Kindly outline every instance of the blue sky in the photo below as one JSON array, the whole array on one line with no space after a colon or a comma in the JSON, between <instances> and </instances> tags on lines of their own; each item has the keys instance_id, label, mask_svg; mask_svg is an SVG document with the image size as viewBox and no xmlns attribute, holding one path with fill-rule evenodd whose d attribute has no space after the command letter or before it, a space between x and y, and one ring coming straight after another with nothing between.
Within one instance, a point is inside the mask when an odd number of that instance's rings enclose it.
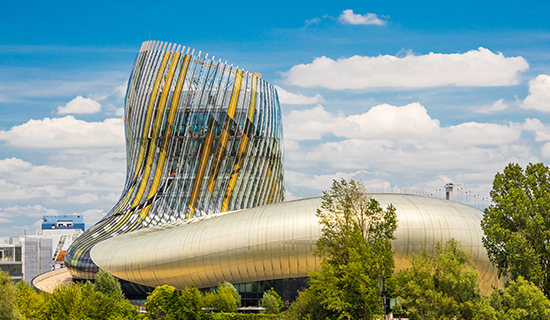
<instances>
[{"instance_id":1,"label":"blue sky","mask_svg":"<svg viewBox=\"0 0 550 320\"><path fill-rule=\"evenodd\" d=\"M42 215L84 213L89 226L107 212L119 197L125 177L125 159L121 115L126 83L141 42L151 39L173 42L202 50L250 71L262 73L264 79L278 87L284 122L286 187L288 199L319 195L336 178L360 177L369 188L409 188L432 192L449 181L487 197L494 174L510 163L547 162L550 157L550 3L543 1L465 1L446 3L439 1L346 2L292 1L265 2L97 1L86 3L29 1L22 3L4 3L0 12L0 216L0 236L33 233Z\"/></svg>"}]
</instances>

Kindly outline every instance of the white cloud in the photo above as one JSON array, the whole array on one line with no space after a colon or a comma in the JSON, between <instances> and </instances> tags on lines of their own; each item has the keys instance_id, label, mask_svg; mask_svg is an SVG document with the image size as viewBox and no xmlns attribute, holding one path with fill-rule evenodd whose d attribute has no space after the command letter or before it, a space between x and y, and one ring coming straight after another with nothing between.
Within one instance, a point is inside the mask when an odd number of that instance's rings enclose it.
<instances>
[{"instance_id":1,"label":"white cloud","mask_svg":"<svg viewBox=\"0 0 550 320\"><path fill-rule=\"evenodd\" d=\"M66 193L62 190L60 190L54 185L46 185L34 187L12 183L9 182L4 179L0 179L0 199L7 200L19 200L37 198L55 198L64 197Z\"/></svg>"},{"instance_id":2,"label":"white cloud","mask_svg":"<svg viewBox=\"0 0 550 320\"><path fill-rule=\"evenodd\" d=\"M529 162L538 162L538 151L522 138L522 131L533 131L542 137L548 128L535 118L522 123L510 123L506 124L471 122L442 127L438 120L431 118L424 107L417 102L404 106L378 105L361 114L351 115L335 114L327 111L320 105L309 109L292 111L283 118L285 129L285 171L287 186L292 194L304 189L317 190L327 189L332 178L341 176L350 177L367 169L372 172L383 172L393 176L360 176L373 188L389 188L391 181L401 181L401 188L416 188L430 191L433 185L443 186L443 181L466 182L480 188L477 192L488 192L490 188L490 179L509 162L516 162L524 165ZM542 155L550 157L550 145L540 151Z\"/></svg>"},{"instance_id":3,"label":"white cloud","mask_svg":"<svg viewBox=\"0 0 550 320\"><path fill-rule=\"evenodd\" d=\"M317 93L314 97L310 97L297 93L293 93L289 92L278 86L274 86L277 90L278 95L280 103L283 104L299 105L316 104L324 101L323 97Z\"/></svg>"},{"instance_id":4,"label":"white cloud","mask_svg":"<svg viewBox=\"0 0 550 320\"><path fill-rule=\"evenodd\" d=\"M37 204L37 205L18 206L18 205L5 208L0 208L0 216L11 217L18 217L22 216L35 217L41 217L44 215L56 215L60 214L58 210L53 209L49 209Z\"/></svg>"},{"instance_id":5,"label":"white cloud","mask_svg":"<svg viewBox=\"0 0 550 320\"><path fill-rule=\"evenodd\" d=\"M87 228L89 228L100 220L107 213L103 210L95 209L89 209L91 210L87 210L80 213L74 213L72 214L78 215L82 215L84 216L84 220Z\"/></svg>"},{"instance_id":6,"label":"white cloud","mask_svg":"<svg viewBox=\"0 0 550 320\"><path fill-rule=\"evenodd\" d=\"M317 17L309 20L304 21L306 22L304 23L307 25L317 24L320 23L321 19Z\"/></svg>"},{"instance_id":7,"label":"white cloud","mask_svg":"<svg viewBox=\"0 0 550 320\"><path fill-rule=\"evenodd\" d=\"M101 111L101 104L91 98L85 98L81 96L77 96L76 98L67 103L65 107L60 106L56 109L58 114L92 114Z\"/></svg>"},{"instance_id":8,"label":"white cloud","mask_svg":"<svg viewBox=\"0 0 550 320\"><path fill-rule=\"evenodd\" d=\"M46 118L42 120L30 120L26 123L18 126L13 127L7 131L0 130L0 140L3 140L6 144L16 148L50 149L55 148L88 148L111 147L118 147L124 145L124 132L122 119L118 118L114 118L106 119L101 122L88 122L76 119L71 115L60 118Z\"/></svg>"},{"instance_id":9,"label":"white cloud","mask_svg":"<svg viewBox=\"0 0 550 320\"><path fill-rule=\"evenodd\" d=\"M478 107L474 109L475 112L480 113L488 114L491 113L504 110L509 107L505 102L504 104L504 99L500 99L490 105Z\"/></svg>"},{"instance_id":10,"label":"white cloud","mask_svg":"<svg viewBox=\"0 0 550 320\"><path fill-rule=\"evenodd\" d=\"M85 193L74 196L66 197L65 202L69 203L82 204L89 204L96 203L99 201L99 197L95 194L89 193Z\"/></svg>"},{"instance_id":11,"label":"white cloud","mask_svg":"<svg viewBox=\"0 0 550 320\"><path fill-rule=\"evenodd\" d=\"M526 97L521 105L522 108L527 109L533 109L544 112L550 112L550 76L542 74L533 79L529 83L529 95Z\"/></svg>"},{"instance_id":12,"label":"white cloud","mask_svg":"<svg viewBox=\"0 0 550 320\"><path fill-rule=\"evenodd\" d=\"M333 180L357 178L362 178L364 185L368 188L383 188L385 189L390 188L390 184L387 180L376 177L376 174L372 174L364 170L358 170L360 171L348 172L339 172L328 174L320 175L314 174L313 176L303 172L291 171L285 171L285 180L294 187L304 187L315 190L327 190L331 185Z\"/></svg>"},{"instance_id":13,"label":"white cloud","mask_svg":"<svg viewBox=\"0 0 550 320\"><path fill-rule=\"evenodd\" d=\"M409 54L404 57L385 55L373 57L357 55L349 58L342 58L335 60L324 56L316 58L309 64L302 64L294 66L284 74L290 84L303 87L313 87L318 86L336 90L349 89L361 89L386 87L403 88L422 88L438 86L507 86L519 84L519 75L528 68L528 64L523 57L506 57L501 53L494 53L487 49L481 47L477 50L472 50L465 53L444 54L440 53L430 53L426 55L416 55Z\"/></svg>"},{"instance_id":14,"label":"white cloud","mask_svg":"<svg viewBox=\"0 0 550 320\"><path fill-rule=\"evenodd\" d=\"M384 25L387 21L382 20L378 18L377 14L371 13L367 13L363 15L359 14L354 14L352 9L347 9L349 10L344 10L341 14L338 19L341 23L345 24L360 25Z\"/></svg>"},{"instance_id":15,"label":"white cloud","mask_svg":"<svg viewBox=\"0 0 550 320\"><path fill-rule=\"evenodd\" d=\"M523 123L522 129L526 131L530 131L535 133L535 141L539 142L542 141L549 141L550 139L550 126L543 124L540 120L536 119L526 119L524 125Z\"/></svg>"}]
</instances>

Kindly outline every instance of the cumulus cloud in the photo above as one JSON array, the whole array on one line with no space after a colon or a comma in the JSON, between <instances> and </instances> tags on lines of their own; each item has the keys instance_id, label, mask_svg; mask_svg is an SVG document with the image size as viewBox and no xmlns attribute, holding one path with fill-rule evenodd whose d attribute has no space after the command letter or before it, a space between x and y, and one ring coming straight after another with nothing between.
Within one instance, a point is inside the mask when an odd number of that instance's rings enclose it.
<instances>
[{"instance_id":1,"label":"cumulus cloud","mask_svg":"<svg viewBox=\"0 0 550 320\"><path fill-rule=\"evenodd\" d=\"M320 105L306 110L293 110L283 119L285 127L286 179L290 191L294 193L303 188L319 190L327 187L333 177L348 177L367 169L372 172L383 172L393 175L394 179L384 176L370 176L360 177L375 188L388 188L397 175L402 184L396 187L407 188L413 186L426 188L442 181L442 176L447 181L462 179L475 184L486 192L490 189L490 179L509 162L525 163L538 161L537 151L523 140L522 131L534 131L543 139L548 128L535 118L522 123L492 123L470 122L442 126L438 120L431 117L420 103L412 103L404 106L378 105L361 114L347 115L328 112ZM540 151L543 156L550 155L550 145Z\"/></svg>"},{"instance_id":2,"label":"cumulus cloud","mask_svg":"<svg viewBox=\"0 0 550 320\"><path fill-rule=\"evenodd\" d=\"M476 111L474 112L487 114L499 111L505 110L508 106L505 102L504 104L504 99L499 99L492 104L490 105L478 107L473 110Z\"/></svg>"},{"instance_id":3,"label":"cumulus cloud","mask_svg":"<svg viewBox=\"0 0 550 320\"><path fill-rule=\"evenodd\" d=\"M426 55L417 55L409 54L404 57L385 55L373 57L357 55L349 58L342 58L335 60L324 56L316 58L310 64L302 64L294 66L284 74L290 84L303 87L313 87L318 86L336 90L349 89L362 89L388 87L401 88L423 88L439 86L507 86L519 84L519 75L528 68L528 64L523 57L506 57L501 53L494 53L485 48L481 47L464 53L445 54L441 53L430 53Z\"/></svg>"},{"instance_id":4,"label":"cumulus cloud","mask_svg":"<svg viewBox=\"0 0 550 320\"><path fill-rule=\"evenodd\" d=\"M70 101L64 107L60 106L56 109L58 114L92 114L101 111L101 104L91 98L85 98L81 96L77 96L77 97Z\"/></svg>"},{"instance_id":5,"label":"cumulus cloud","mask_svg":"<svg viewBox=\"0 0 550 320\"><path fill-rule=\"evenodd\" d=\"M301 105L312 104L316 104L324 101L323 97L318 94L312 97L307 96L297 93L293 93L289 92L278 86L274 86L276 87L280 103L283 104Z\"/></svg>"},{"instance_id":6,"label":"cumulus cloud","mask_svg":"<svg viewBox=\"0 0 550 320\"><path fill-rule=\"evenodd\" d=\"M90 193L85 193L74 196L71 196L66 198L65 200L67 203L86 204L96 203L100 200L99 199L98 195Z\"/></svg>"},{"instance_id":7,"label":"cumulus cloud","mask_svg":"<svg viewBox=\"0 0 550 320\"><path fill-rule=\"evenodd\" d=\"M538 119L526 119L525 122L522 127L524 131L530 131L535 133L535 141L539 142L542 141L549 141L550 139L550 126L544 124Z\"/></svg>"},{"instance_id":8,"label":"cumulus cloud","mask_svg":"<svg viewBox=\"0 0 550 320\"><path fill-rule=\"evenodd\" d=\"M367 13L363 15L353 13L353 10L349 9L348 10L344 10L338 18L338 21L344 24L361 25L383 25L388 22L380 19L377 14L371 13Z\"/></svg>"},{"instance_id":9,"label":"cumulus cloud","mask_svg":"<svg viewBox=\"0 0 550 320\"><path fill-rule=\"evenodd\" d=\"M124 131L122 118L114 118L106 119L101 122L88 122L76 119L72 116L66 116L62 118L46 118L42 120L30 120L26 123L18 126L13 127L7 131L0 130L0 141L4 141L5 144L17 148L49 149L70 148L88 148L111 147L120 146L124 145Z\"/></svg>"},{"instance_id":10,"label":"cumulus cloud","mask_svg":"<svg viewBox=\"0 0 550 320\"><path fill-rule=\"evenodd\" d=\"M35 217L41 217L44 215L56 215L60 214L58 210L53 209L49 209L37 204L38 205L17 206L19 205L4 208L0 208L0 216L11 217L18 217L22 216Z\"/></svg>"},{"instance_id":11,"label":"cumulus cloud","mask_svg":"<svg viewBox=\"0 0 550 320\"><path fill-rule=\"evenodd\" d=\"M348 139L397 139L401 140L426 139L425 141L442 142L453 145L499 145L509 143L518 140L521 135L522 126L511 124L507 125L469 122L447 127L441 127L439 121L430 117L424 107L418 103L412 103L401 107L384 104L372 107L368 112L362 114L346 116L333 114L324 110L321 105L305 110L294 110L285 118L286 138L293 141L318 140L327 134ZM292 141L289 148L293 149Z\"/></svg>"},{"instance_id":12,"label":"cumulus cloud","mask_svg":"<svg viewBox=\"0 0 550 320\"><path fill-rule=\"evenodd\" d=\"M390 183L386 180L380 177L377 177L378 173L373 173L363 170L348 172L339 172L328 174L316 175L318 174L310 175L304 172L290 171L285 171L286 181L294 187L304 187L316 190L327 190L331 185L333 180L360 178L367 188L383 188L385 189L390 188Z\"/></svg>"},{"instance_id":13,"label":"cumulus cloud","mask_svg":"<svg viewBox=\"0 0 550 320\"><path fill-rule=\"evenodd\" d=\"M526 97L521 105L522 108L527 109L533 109L544 112L550 112L550 76L541 74L534 79L529 82L529 95Z\"/></svg>"},{"instance_id":14,"label":"cumulus cloud","mask_svg":"<svg viewBox=\"0 0 550 320\"><path fill-rule=\"evenodd\" d=\"M7 200L17 200L37 198L55 198L64 197L66 193L62 190L60 190L54 185L46 185L33 187L9 182L4 179L0 179L0 199Z\"/></svg>"}]
</instances>

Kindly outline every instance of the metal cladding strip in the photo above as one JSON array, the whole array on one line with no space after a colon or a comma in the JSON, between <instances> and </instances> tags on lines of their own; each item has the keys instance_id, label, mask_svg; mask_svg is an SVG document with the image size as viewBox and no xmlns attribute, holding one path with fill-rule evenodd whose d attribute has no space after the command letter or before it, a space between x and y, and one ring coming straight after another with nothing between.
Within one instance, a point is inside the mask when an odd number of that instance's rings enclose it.
<instances>
[{"instance_id":1,"label":"metal cladding strip","mask_svg":"<svg viewBox=\"0 0 550 320\"><path fill-rule=\"evenodd\" d=\"M202 151L199 167L197 172L193 189L189 205L189 209L193 215L195 207L198 197L199 190L202 183L202 178L204 175L205 169L210 152L214 136L214 131L209 129ZM209 127L214 127L214 120L212 116Z\"/></svg>"},{"instance_id":2,"label":"metal cladding strip","mask_svg":"<svg viewBox=\"0 0 550 320\"><path fill-rule=\"evenodd\" d=\"M136 58L128 84L128 89L125 99L125 121L127 156L126 181L120 199L109 213L72 244L66 256L66 263L76 279L93 279L98 267L90 258L90 250L97 244L109 238L118 236L133 230L142 229L172 221L188 219L189 215L199 216L219 213L223 206L224 210L240 209L282 199L281 159L270 160L274 153L277 158L282 153L270 147L281 148L281 133L273 131L276 121L281 118L276 107L276 95L271 86L252 73L246 73L227 64L198 56L191 52L185 67L183 52L173 50L177 46L158 41L148 41L143 43ZM175 71L173 53L180 53ZM268 169L272 170L271 177L267 177ZM254 93L252 80L255 80L256 88ZM212 179L211 191L207 188ZM275 147L272 139L279 141ZM273 192L272 185L274 180L276 185Z\"/></svg>"},{"instance_id":3,"label":"metal cladding strip","mask_svg":"<svg viewBox=\"0 0 550 320\"><path fill-rule=\"evenodd\" d=\"M218 148L216 156L214 160L214 164L210 173L209 183L207 187L211 194L214 188L219 171L223 156L224 156L226 146L229 136L229 132L233 123L233 117L235 113L236 108L239 96L242 79L242 69L239 69L235 75L235 78L233 90L229 106L222 131Z\"/></svg>"},{"instance_id":4,"label":"metal cladding strip","mask_svg":"<svg viewBox=\"0 0 550 320\"><path fill-rule=\"evenodd\" d=\"M176 114L178 110L182 93L183 87L189 67L191 56L187 54L184 57L172 99L169 116L165 125L166 131L164 135L164 138L161 149L161 157L165 158L167 154L171 154L170 158L169 168L172 168L175 157L174 153L176 152L175 148L179 140L177 137L177 128L173 134L173 130L177 125ZM166 180L164 188L166 189L169 179ZM164 167L164 161L159 161L160 165ZM181 154L177 156L181 159Z\"/></svg>"},{"instance_id":5,"label":"metal cladding strip","mask_svg":"<svg viewBox=\"0 0 550 320\"><path fill-rule=\"evenodd\" d=\"M115 222L98 237L93 237L83 243L81 247L76 250L74 258L77 264L80 257L84 251L90 248L97 241L111 236L113 235L109 233L115 233L127 222L132 212L131 210L126 212L121 218L121 219ZM159 73L162 79L161 70L164 74L166 56L169 52L165 52L163 60L161 64L161 69L157 75L157 81L158 83ZM126 194L125 198L124 203L127 203L130 198L135 185L135 183ZM117 214L119 209L121 211L125 204L123 206L119 206L117 211L113 212L113 214ZM141 162L137 162L133 164L141 165ZM159 44L159 48L163 45L162 42ZM156 100L152 95L151 100ZM156 92L154 96L156 98ZM136 175L138 172L136 169ZM159 53L163 52L161 50ZM151 106L151 103L148 105ZM166 42L164 46L166 46ZM92 235L90 232L90 236Z\"/></svg>"},{"instance_id":6,"label":"metal cladding strip","mask_svg":"<svg viewBox=\"0 0 550 320\"><path fill-rule=\"evenodd\" d=\"M199 288L213 287L225 280L235 283L242 283L296 277L306 277L308 270L321 270L320 260L313 255L314 245L321 233L316 211L322 203L320 198L298 200L218 215L213 218L190 219L186 222L174 223L150 230L141 230L110 239L95 246L91 252L91 257L99 266L112 272L114 276L137 283L150 286L168 285L180 288L193 284ZM490 262L481 240L483 235L480 224L483 213L477 209L451 201L403 194L376 194L372 196L384 208L391 203L395 206L399 222L392 245L396 271L410 267L410 255L420 253L421 248L454 238L461 242L464 249L469 251L480 273L482 290L492 291L491 286L503 287L503 282L498 280L498 271Z\"/></svg>"},{"instance_id":7,"label":"metal cladding strip","mask_svg":"<svg viewBox=\"0 0 550 320\"><path fill-rule=\"evenodd\" d=\"M154 148L149 147L152 141L149 138L149 134L152 129L151 121L157 96L161 81L164 75L164 72L170 57L170 52L165 52L161 66L157 74L157 78L149 101L149 106L146 117L146 121L142 133L142 140L138 159L142 158L149 148L149 156L142 161L138 161L138 170L136 170L136 175L143 162L150 163L154 154ZM150 168L149 166L145 165L145 171L144 176L141 180L140 186L132 204L132 208L140 202L147 185ZM159 117L159 113L157 113L157 118Z\"/></svg>"},{"instance_id":8,"label":"metal cladding strip","mask_svg":"<svg viewBox=\"0 0 550 320\"><path fill-rule=\"evenodd\" d=\"M148 198L150 198L158 192L158 187L160 183L161 174L163 170L169 143L172 136L173 123L186 74L189 66L190 56L186 55L182 64L171 104L167 121L165 127L165 131L155 175L154 181L149 193ZM145 219L152 205L148 205L141 213L141 218ZM169 70L169 77L165 83L171 83L175 68L171 75ZM181 53L176 53L173 61L179 61ZM170 88L165 88L166 96L168 93ZM164 97L164 91L163 93L164 102L166 101L166 97Z\"/></svg>"},{"instance_id":9,"label":"metal cladding strip","mask_svg":"<svg viewBox=\"0 0 550 320\"><path fill-rule=\"evenodd\" d=\"M202 181L212 145L214 136L213 131L209 131L200 154L200 160L198 160L198 167L195 173L195 179L188 206L191 213L193 215L199 194ZM189 133L194 136L200 132L198 129L197 124L199 120L197 114L196 114L188 120ZM208 68L207 75L211 68L208 67L204 62L200 63L198 57L195 65L201 64L201 68L195 81L197 90L201 85L200 80L202 80L202 75L205 68ZM192 104L192 109L200 109L202 96L207 84L205 80L202 84L202 89L197 98L193 100L195 103L194 108ZM198 140L195 146L196 150L194 154L198 155L199 145ZM195 159L192 168L196 166L197 159ZM186 217L188 217L188 213L186 213Z\"/></svg>"},{"instance_id":10,"label":"metal cladding strip","mask_svg":"<svg viewBox=\"0 0 550 320\"><path fill-rule=\"evenodd\" d=\"M187 94L185 99L183 102L183 112L180 125L184 130L184 142L183 147L180 153L180 161L176 172L181 172L181 177L191 177L191 167L194 167L194 163L191 165L192 160L188 159L190 157L185 157L186 154L190 154L192 152L189 134L190 116L190 111L188 110L188 106L193 98L193 93L192 88L198 64L192 61L194 64L193 71L189 78L189 85L187 89ZM186 195L182 201L173 200L176 204L174 210L177 212L182 212L186 211L187 205L189 202L189 196ZM190 183L190 178L183 181L178 188L172 193L175 197L180 194L186 194L185 190L188 189L186 184ZM185 218L186 214L182 216L180 214L180 218Z\"/></svg>"},{"instance_id":11,"label":"metal cladding strip","mask_svg":"<svg viewBox=\"0 0 550 320\"><path fill-rule=\"evenodd\" d=\"M146 166L146 170L144 174L144 180L149 181L150 172L154 163L154 158L156 154L156 147L160 132L162 128L161 124L164 117L166 103L170 90L175 72L178 66L179 59L181 54L177 52L179 48L176 51L172 56L172 61L165 81L160 100L157 106L156 116L153 128L154 129L151 141L152 146L149 147L149 153ZM157 169L154 176L152 185L149 190L149 194L145 200L149 200L152 195L156 193L162 170L158 170L164 163L164 153L162 149L156 162L157 164ZM146 216L150 206L147 206L147 209L141 212L140 215L142 219Z\"/></svg>"},{"instance_id":12,"label":"metal cladding strip","mask_svg":"<svg viewBox=\"0 0 550 320\"><path fill-rule=\"evenodd\" d=\"M242 139L239 148L236 160L232 170L230 179L228 185L227 190L224 196L221 212L228 211L229 204L240 170L243 159L248 146L249 138L252 132L253 128L253 123L256 103L256 99L257 79L256 75L252 75L251 91L250 96L250 103L249 108Z\"/></svg>"},{"instance_id":13,"label":"metal cladding strip","mask_svg":"<svg viewBox=\"0 0 550 320\"><path fill-rule=\"evenodd\" d=\"M139 168L138 163L141 165L137 157L136 147L140 148L138 143L140 134L143 134L143 128L140 124L143 117L143 108L139 108L138 114L134 117L130 118L130 122L126 124L130 129L134 126L136 130L132 130L130 138L129 146L127 150L127 159L129 167L127 174L128 188L124 194L124 200L121 201L121 205L111 210L113 214L117 214L124 210L130 201L136 184L138 180ZM146 71L140 81L139 88L141 89L136 104L141 105L148 102L145 93L148 91L143 89L149 87L151 82L153 81L156 68L154 66L156 63L162 52L154 49L158 46L162 46L162 43L151 41L145 49L150 53L150 52L155 50L155 53L149 54L149 58L145 65ZM132 138L134 135L135 131L135 138Z\"/></svg>"},{"instance_id":14,"label":"metal cladding strip","mask_svg":"<svg viewBox=\"0 0 550 320\"><path fill-rule=\"evenodd\" d=\"M123 218L120 220L112 227L116 229L128 220L136 205L130 205L129 209L127 206L131 200L135 201L136 199L134 195L136 185L138 185L138 181L143 183L143 170L143 164L146 160L140 161L140 157L136 157L137 152L136 148L140 148L140 152L143 148L143 140L148 141L148 134L146 130L150 125L150 119L152 116L151 103L155 104L157 93L153 92L154 95L149 96L149 101L144 94L140 100L144 105L148 102L149 107L147 110L148 115L144 122L144 126L139 126L140 122L136 120L137 128L136 141L141 140L142 143L133 145L136 147L132 149L133 162L132 160L132 167L136 168L133 172L133 176L134 176L125 196L124 205L117 211L113 213L116 214L120 213L125 208L127 208ZM162 43L160 43L158 48L163 47L161 50L157 50L157 54L152 57L151 62L153 65L157 62L162 54L163 58L160 63L160 67L156 77L154 72L157 68L153 67L142 87L148 87L155 77L156 79L155 83L159 83L159 74L162 79L164 73L166 56L171 54L168 52L164 52L164 48ZM142 90L142 92L146 92L148 90ZM143 115L143 111L138 115ZM142 138L139 138L140 134Z\"/></svg>"}]
</instances>

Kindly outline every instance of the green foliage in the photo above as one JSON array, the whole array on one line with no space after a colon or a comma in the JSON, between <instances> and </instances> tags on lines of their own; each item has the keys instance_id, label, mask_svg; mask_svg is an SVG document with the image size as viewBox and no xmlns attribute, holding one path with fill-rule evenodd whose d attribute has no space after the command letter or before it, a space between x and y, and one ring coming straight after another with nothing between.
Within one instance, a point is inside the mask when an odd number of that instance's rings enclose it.
<instances>
[{"instance_id":1,"label":"green foliage","mask_svg":"<svg viewBox=\"0 0 550 320\"><path fill-rule=\"evenodd\" d=\"M183 315L182 319L195 320L201 319L200 314L202 313L201 308L201 302L202 296L199 290L194 286L187 287L182 290L179 301L179 309L180 315Z\"/></svg>"},{"instance_id":2,"label":"green foliage","mask_svg":"<svg viewBox=\"0 0 550 320\"><path fill-rule=\"evenodd\" d=\"M227 313L209 313L207 314L203 314L201 318L203 320L273 320L280 319L278 315L264 314L249 314Z\"/></svg>"},{"instance_id":3,"label":"green foliage","mask_svg":"<svg viewBox=\"0 0 550 320\"><path fill-rule=\"evenodd\" d=\"M482 305L478 305L482 299L479 289L479 275L474 265L470 254L460 248L459 242L451 238L444 246L437 242L434 255L427 254L425 248L420 254L411 256L411 267L400 271L397 277L395 287L395 293L400 305L394 310L398 313L405 312L410 319L439 319L456 317L460 319L473 319L477 310L481 310Z\"/></svg>"},{"instance_id":4,"label":"green foliage","mask_svg":"<svg viewBox=\"0 0 550 320\"><path fill-rule=\"evenodd\" d=\"M496 311L498 319L509 320L522 319L527 320L550 319L550 302L539 288L519 275L518 279L510 281L508 286L504 291L500 290L493 291L491 298L491 305Z\"/></svg>"},{"instance_id":5,"label":"green foliage","mask_svg":"<svg viewBox=\"0 0 550 320\"><path fill-rule=\"evenodd\" d=\"M149 319L170 319L174 320L179 319L188 319L190 320L201 319L201 302L202 296L199 290L194 286L185 287L181 292L172 286L164 285L156 288L148 297L145 304L145 308L148 313Z\"/></svg>"},{"instance_id":6,"label":"green foliage","mask_svg":"<svg viewBox=\"0 0 550 320\"><path fill-rule=\"evenodd\" d=\"M236 308L239 308L241 305L241 297L236 288L230 282L226 281L225 280L223 284L221 284L220 288L225 288L229 290L232 294L237 302L236 303Z\"/></svg>"},{"instance_id":7,"label":"green foliage","mask_svg":"<svg viewBox=\"0 0 550 320\"><path fill-rule=\"evenodd\" d=\"M119 282L112 275L108 270L100 269L96 276L95 282L93 286L94 290L102 293L112 298L119 300L123 300L124 296Z\"/></svg>"},{"instance_id":8,"label":"green foliage","mask_svg":"<svg viewBox=\"0 0 550 320\"><path fill-rule=\"evenodd\" d=\"M203 298L203 307L210 310L214 310L218 312L227 312L225 313L235 312L237 308L238 300L235 298L233 290L220 284L217 291L211 292L206 293Z\"/></svg>"},{"instance_id":9,"label":"green foliage","mask_svg":"<svg viewBox=\"0 0 550 320\"><path fill-rule=\"evenodd\" d=\"M484 232L483 243L488 253L490 259L498 268L500 276L510 276L512 280L521 276L538 286L544 292L546 296L550 296L550 273L548 269L550 265L550 247L547 242L550 237L550 169L541 163L528 165L524 171L518 164L509 164L502 173L495 174L491 194L494 204L486 208L481 225Z\"/></svg>"},{"instance_id":10,"label":"green foliage","mask_svg":"<svg viewBox=\"0 0 550 320\"><path fill-rule=\"evenodd\" d=\"M89 282L83 283L77 283L66 286L58 286L50 296L47 301L43 315L47 319L71 320L90 319L140 319L140 315L137 309L126 300L121 301L94 290L94 286Z\"/></svg>"},{"instance_id":11,"label":"green foliage","mask_svg":"<svg viewBox=\"0 0 550 320\"><path fill-rule=\"evenodd\" d=\"M314 319L337 319L338 315L336 310L330 310L325 308L323 304L323 300L319 292L321 288L319 286L311 287L311 286L307 289L300 292L297 298L282 315L282 319L289 320Z\"/></svg>"},{"instance_id":12,"label":"green foliage","mask_svg":"<svg viewBox=\"0 0 550 320\"><path fill-rule=\"evenodd\" d=\"M282 300L281 298L276 291L272 288L271 288L266 293L265 291L261 300L261 306L266 309L262 313L269 314L279 314L282 309L284 305Z\"/></svg>"},{"instance_id":13,"label":"green foliage","mask_svg":"<svg viewBox=\"0 0 550 320\"><path fill-rule=\"evenodd\" d=\"M368 319L383 314L382 299L387 279L393 274L394 264L391 241L397 228L397 217L392 204L384 211L378 202L367 194L361 180L343 180L333 182L330 190L324 192L321 206L316 213L323 231L316 245L315 254L322 259L320 272L309 272L310 280L308 289L301 293L297 301L290 308L285 317L292 319L308 318L313 319L354 319L359 318Z\"/></svg>"},{"instance_id":14,"label":"green foliage","mask_svg":"<svg viewBox=\"0 0 550 320\"><path fill-rule=\"evenodd\" d=\"M16 308L14 303L16 296L16 289L10 277L7 273L0 270L0 320L10 320L21 319L20 314Z\"/></svg>"},{"instance_id":15,"label":"green foliage","mask_svg":"<svg viewBox=\"0 0 550 320\"><path fill-rule=\"evenodd\" d=\"M16 286L16 295L15 306L23 316L27 319L37 319L41 317L45 310L46 306L46 298L44 292L38 293L25 281L23 280L18 282Z\"/></svg>"},{"instance_id":16,"label":"green foliage","mask_svg":"<svg viewBox=\"0 0 550 320\"><path fill-rule=\"evenodd\" d=\"M145 308L149 315L150 319L171 319L178 313L179 305L179 291L174 287L166 285L156 287L154 291L147 297L145 304Z\"/></svg>"}]
</instances>

